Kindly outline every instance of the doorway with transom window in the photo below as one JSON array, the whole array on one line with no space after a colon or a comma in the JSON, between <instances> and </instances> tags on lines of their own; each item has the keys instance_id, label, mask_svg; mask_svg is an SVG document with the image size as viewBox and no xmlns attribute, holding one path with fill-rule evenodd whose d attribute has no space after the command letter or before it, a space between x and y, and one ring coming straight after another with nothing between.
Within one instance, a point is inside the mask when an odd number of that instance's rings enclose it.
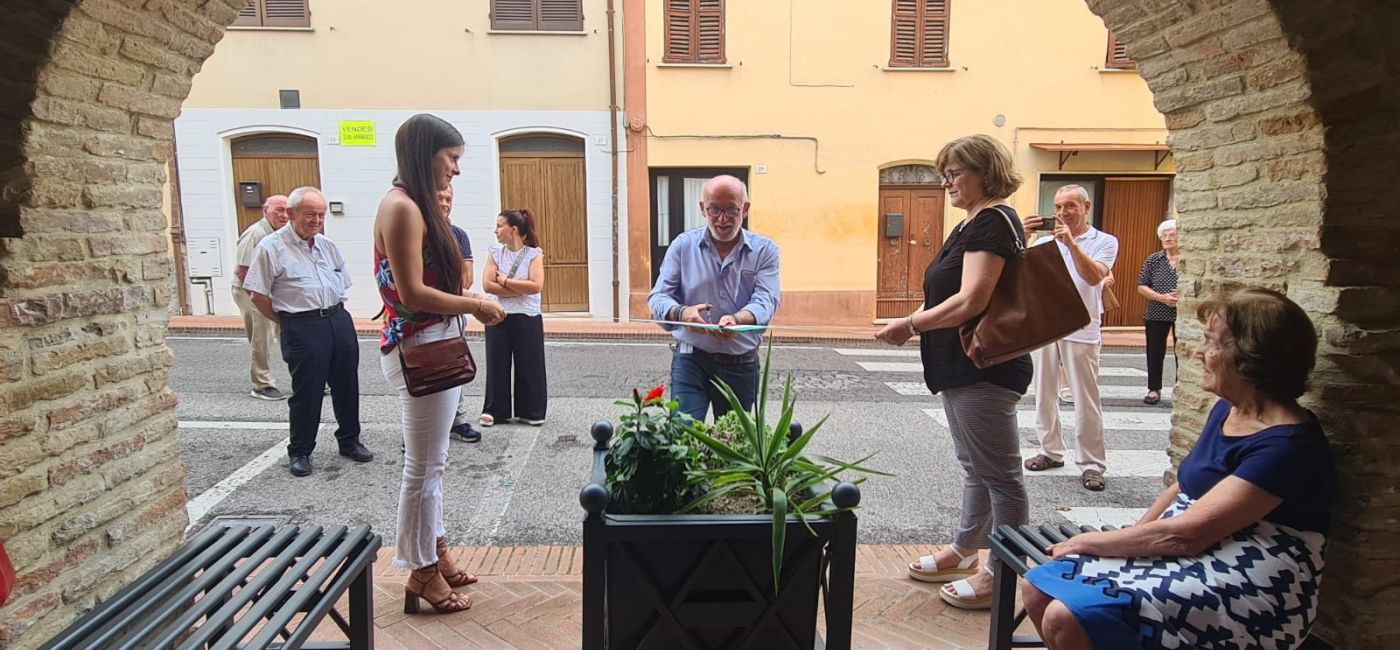
<instances>
[{"instance_id":1,"label":"doorway with transom window","mask_svg":"<svg viewBox=\"0 0 1400 650\"><path fill-rule=\"evenodd\" d=\"M876 319L905 317L923 305L923 273L941 248L943 240L943 219L944 193L940 176L932 166L923 164L905 164L880 170L879 202L878 206Z\"/></svg>"}]
</instances>

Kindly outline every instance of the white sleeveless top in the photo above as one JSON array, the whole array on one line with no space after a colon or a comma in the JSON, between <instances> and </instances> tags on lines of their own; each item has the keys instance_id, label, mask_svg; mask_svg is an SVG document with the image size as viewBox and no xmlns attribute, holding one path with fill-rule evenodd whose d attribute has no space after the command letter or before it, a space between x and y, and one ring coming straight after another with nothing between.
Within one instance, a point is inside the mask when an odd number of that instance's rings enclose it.
<instances>
[{"instance_id":1,"label":"white sleeveless top","mask_svg":"<svg viewBox=\"0 0 1400 650\"><path fill-rule=\"evenodd\" d=\"M490 247L489 254L501 273L512 279L529 279L529 270L534 257L543 254L542 248L525 246L518 251L511 251L504 244L496 243ZM534 293L520 296L497 297L507 314L541 315L541 293ZM519 257L519 265L514 274L509 273L516 264Z\"/></svg>"}]
</instances>

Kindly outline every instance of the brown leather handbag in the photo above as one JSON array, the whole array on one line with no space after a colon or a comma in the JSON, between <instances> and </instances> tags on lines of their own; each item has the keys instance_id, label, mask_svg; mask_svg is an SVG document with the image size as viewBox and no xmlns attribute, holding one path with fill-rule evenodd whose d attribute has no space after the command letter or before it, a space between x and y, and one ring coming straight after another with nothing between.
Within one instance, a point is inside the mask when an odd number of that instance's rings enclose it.
<instances>
[{"instance_id":1,"label":"brown leather handbag","mask_svg":"<svg viewBox=\"0 0 1400 650\"><path fill-rule=\"evenodd\" d=\"M476 366L464 337L463 317L457 317L459 328L459 336L408 347L401 341L398 347L406 388L411 396L420 397L470 383L476 376Z\"/></svg>"},{"instance_id":2,"label":"brown leather handbag","mask_svg":"<svg viewBox=\"0 0 1400 650\"><path fill-rule=\"evenodd\" d=\"M1088 324L1090 319L1057 246L1052 244L1027 248L1018 234L1018 224L999 206L994 206L1012 228L1019 255L1017 263L1005 265L986 310L979 316L962 325L959 333L964 352L976 367L983 369L1003 363L1058 340Z\"/></svg>"}]
</instances>

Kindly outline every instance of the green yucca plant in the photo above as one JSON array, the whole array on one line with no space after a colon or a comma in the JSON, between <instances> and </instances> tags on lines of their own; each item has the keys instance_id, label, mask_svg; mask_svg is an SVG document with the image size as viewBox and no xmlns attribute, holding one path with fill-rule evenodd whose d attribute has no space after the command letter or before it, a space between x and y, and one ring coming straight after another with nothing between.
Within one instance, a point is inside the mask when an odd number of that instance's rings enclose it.
<instances>
[{"instance_id":1,"label":"green yucca plant","mask_svg":"<svg viewBox=\"0 0 1400 650\"><path fill-rule=\"evenodd\" d=\"M826 416L794 440L788 440L795 405L790 374L785 381L781 410L776 425L769 426L767 420L767 400L772 350L771 339L768 346L758 394L753 413L745 412L733 390L724 381L714 381L738 419L738 429L731 445L707 433L702 425L690 427L687 432L711 450L721 460L717 467L692 471L692 481L708 486L708 492L681 508L680 512L695 510L709 501L734 492L748 492L760 499L766 511L772 512L772 556L774 588L778 590L786 538L786 519L789 514L798 516L812 534L817 535L804 516L817 513L831 515L851 508L824 508L832 493L827 483L844 471L887 476L891 475L862 466L874 453L852 463L817 455L806 455L802 452L827 420ZM850 482L860 484L868 477L862 476Z\"/></svg>"}]
</instances>

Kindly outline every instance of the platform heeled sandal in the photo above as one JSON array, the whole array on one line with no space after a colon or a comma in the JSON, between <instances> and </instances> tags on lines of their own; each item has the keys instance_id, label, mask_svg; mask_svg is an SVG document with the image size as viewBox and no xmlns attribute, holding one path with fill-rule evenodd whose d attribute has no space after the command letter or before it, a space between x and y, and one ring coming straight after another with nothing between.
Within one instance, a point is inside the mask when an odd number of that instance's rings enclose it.
<instances>
[{"instance_id":1,"label":"platform heeled sandal","mask_svg":"<svg viewBox=\"0 0 1400 650\"><path fill-rule=\"evenodd\" d=\"M976 551L968 555L962 554L954 544L946 547L960 559L956 566L944 569L937 569L935 560L933 555L927 555L922 557L916 562L909 564L909 577L924 582L937 583L950 581L975 575L977 569L978 555Z\"/></svg>"}]
</instances>

